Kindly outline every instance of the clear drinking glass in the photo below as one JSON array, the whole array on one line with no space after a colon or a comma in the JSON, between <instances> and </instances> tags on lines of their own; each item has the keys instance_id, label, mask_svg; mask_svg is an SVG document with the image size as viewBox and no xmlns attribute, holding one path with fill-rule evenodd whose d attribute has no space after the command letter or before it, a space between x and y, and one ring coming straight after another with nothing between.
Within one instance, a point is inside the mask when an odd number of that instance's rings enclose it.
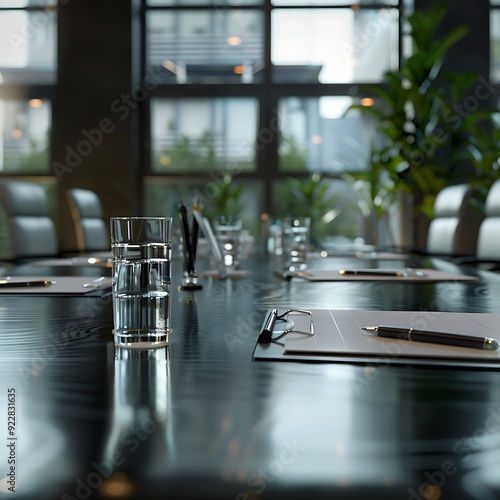
<instances>
[{"instance_id":1,"label":"clear drinking glass","mask_svg":"<svg viewBox=\"0 0 500 500\"><path fill-rule=\"evenodd\" d=\"M285 264L288 269L292 271L307 269L307 252L309 244L311 219L308 217L286 217L283 221L283 255L285 260Z\"/></svg>"},{"instance_id":2,"label":"clear drinking glass","mask_svg":"<svg viewBox=\"0 0 500 500\"><path fill-rule=\"evenodd\" d=\"M239 266L239 243L242 226L242 222L240 218L235 216L228 216L224 215L216 218L214 225L214 230L220 249L225 267L229 271L237 270Z\"/></svg>"},{"instance_id":3,"label":"clear drinking glass","mask_svg":"<svg viewBox=\"0 0 500 500\"><path fill-rule=\"evenodd\" d=\"M168 345L171 328L171 247L172 217L112 217L110 221L111 227L112 271L112 284L115 345L132 348L143 348L162 347Z\"/></svg>"}]
</instances>

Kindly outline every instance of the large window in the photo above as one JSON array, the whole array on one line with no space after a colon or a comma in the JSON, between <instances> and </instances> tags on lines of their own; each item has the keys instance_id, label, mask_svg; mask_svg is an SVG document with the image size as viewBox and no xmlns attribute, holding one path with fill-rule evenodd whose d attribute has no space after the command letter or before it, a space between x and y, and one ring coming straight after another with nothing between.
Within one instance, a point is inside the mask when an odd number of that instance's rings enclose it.
<instances>
[{"instance_id":1,"label":"large window","mask_svg":"<svg viewBox=\"0 0 500 500\"><path fill-rule=\"evenodd\" d=\"M231 165L232 170L240 172L251 172L256 170L255 152L258 112L258 102L251 98L219 98L175 99L160 98L151 100L151 143L153 154L151 159L153 172L169 174L208 172L221 169L221 165Z\"/></svg>"},{"instance_id":2,"label":"large window","mask_svg":"<svg viewBox=\"0 0 500 500\"><path fill-rule=\"evenodd\" d=\"M41 175L50 173L51 95L56 73L56 28L57 14L55 8L58 3L54 0L0 0L0 174L19 175L17 174Z\"/></svg>"},{"instance_id":3,"label":"large window","mask_svg":"<svg viewBox=\"0 0 500 500\"><path fill-rule=\"evenodd\" d=\"M144 111L145 153L148 157L145 181L145 197L148 213L169 210L179 197L188 200L202 197L207 210L221 210L220 197L232 191L224 184L229 178L234 194L244 198L231 206L238 206L251 230L257 231L256 223L264 211L278 218L291 211L303 211L308 208L295 206L290 190L299 183L310 184L313 173L320 173L324 182L330 185L324 204L338 204L350 211L339 209L324 231L354 237L363 233L362 213L352 219L357 206L342 176L343 172L363 169L370 146L375 139L373 126L368 117L348 111L351 104L359 102L362 84L381 82L386 71L397 69L403 48L404 33L403 18L412 3L393 0L346 2L335 0L144 0L144 58L142 67L158 84L149 94ZM242 183L246 190L237 189Z\"/></svg>"},{"instance_id":4,"label":"large window","mask_svg":"<svg viewBox=\"0 0 500 500\"><path fill-rule=\"evenodd\" d=\"M55 193L50 162L52 110L51 101L56 75L56 44L57 0L0 0L0 177L20 177L45 184L50 200L54 199ZM0 207L0 258L10 257L10 237L5 212Z\"/></svg>"},{"instance_id":5,"label":"large window","mask_svg":"<svg viewBox=\"0 0 500 500\"><path fill-rule=\"evenodd\" d=\"M491 63L490 74L490 80L494 83L500 83L500 0L491 0L490 23L490 52L491 56L490 59Z\"/></svg>"}]
</instances>

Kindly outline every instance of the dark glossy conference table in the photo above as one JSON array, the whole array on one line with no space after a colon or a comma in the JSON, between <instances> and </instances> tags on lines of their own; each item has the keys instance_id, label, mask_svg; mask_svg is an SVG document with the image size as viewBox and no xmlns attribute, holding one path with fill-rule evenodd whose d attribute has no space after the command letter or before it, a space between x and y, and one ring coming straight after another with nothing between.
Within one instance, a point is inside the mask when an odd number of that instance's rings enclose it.
<instances>
[{"instance_id":1,"label":"dark glossy conference table","mask_svg":"<svg viewBox=\"0 0 500 500\"><path fill-rule=\"evenodd\" d=\"M408 365L256 361L251 357L267 309L276 307L500 313L500 275L481 272L479 281L424 284L369 282L313 283L302 280L282 281L273 276L274 258L256 257L242 264L251 276L237 280L204 279L202 292L178 292L180 261L174 261L173 328L169 361L164 350L140 352L115 349L112 336L111 296L96 297L0 295L0 363L1 409L0 498L8 487L9 458L15 459L15 499L248 499L487 499L500 498L500 370L423 367ZM10 274L60 274L60 270L27 266L12 270ZM8 411L15 411L15 447L9 449Z\"/></svg>"}]
</instances>

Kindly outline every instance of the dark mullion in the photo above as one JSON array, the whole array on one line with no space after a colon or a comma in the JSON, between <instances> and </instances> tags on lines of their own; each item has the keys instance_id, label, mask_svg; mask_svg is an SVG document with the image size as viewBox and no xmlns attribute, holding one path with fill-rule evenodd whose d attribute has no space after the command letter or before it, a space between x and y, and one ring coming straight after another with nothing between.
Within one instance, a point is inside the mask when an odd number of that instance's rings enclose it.
<instances>
[{"instance_id":1,"label":"dark mullion","mask_svg":"<svg viewBox=\"0 0 500 500\"><path fill-rule=\"evenodd\" d=\"M243 97L264 95L270 92L282 96L338 96L353 95L354 92L359 93L359 89L366 86L377 85L373 83L337 84L298 84L275 84L273 85L264 83L260 84L220 84L211 85L197 84L160 85L149 91L149 96L167 96L206 97L229 96L233 97L238 96Z\"/></svg>"},{"instance_id":2,"label":"dark mullion","mask_svg":"<svg viewBox=\"0 0 500 500\"><path fill-rule=\"evenodd\" d=\"M195 11L206 10L254 10L262 8L262 4L257 3L249 5L236 5L227 4L223 5L219 4L206 4L202 4L153 6L148 6L147 11L187 11L191 10ZM370 10L389 9L393 9L394 6L382 3L362 5L356 5L354 9L352 4L332 5L323 4L311 5L305 3L300 5L272 5L272 9L289 9L293 10L298 9L310 9L314 10L319 9L336 9ZM264 0L264 8L268 8L265 6L270 4L269 0Z\"/></svg>"},{"instance_id":3,"label":"dark mullion","mask_svg":"<svg viewBox=\"0 0 500 500\"><path fill-rule=\"evenodd\" d=\"M398 70L401 66L401 63L403 55L403 34L404 36L403 29L404 16L405 12L404 9L403 0L398 1Z\"/></svg>"},{"instance_id":4,"label":"dark mullion","mask_svg":"<svg viewBox=\"0 0 500 500\"><path fill-rule=\"evenodd\" d=\"M149 99L145 99L144 101L140 102L136 109L132 109L132 123L133 135L140 139L132 143L132 159L133 177L137 186L140 186L136 193L137 199L135 203L137 209L143 212L145 208L143 182L144 169L143 165L147 165L146 170L150 170L150 141L144 139L150 136L150 127L149 110L150 104ZM146 73L146 37L145 0L130 0L132 12L131 41L131 68L132 88L139 86L145 81Z\"/></svg>"},{"instance_id":5,"label":"dark mullion","mask_svg":"<svg viewBox=\"0 0 500 500\"><path fill-rule=\"evenodd\" d=\"M257 132L257 149L256 153L257 168L256 175L260 179L262 190L261 211L270 213L272 208L272 186L277 170L278 152L277 154L278 142L276 127L272 127L273 121L273 111L276 107L276 99L272 90L272 71L271 48L272 41L271 22L272 9L271 0L264 0L263 12L264 18L264 67L263 76L264 80L263 84L252 85L259 98L259 128Z\"/></svg>"}]
</instances>

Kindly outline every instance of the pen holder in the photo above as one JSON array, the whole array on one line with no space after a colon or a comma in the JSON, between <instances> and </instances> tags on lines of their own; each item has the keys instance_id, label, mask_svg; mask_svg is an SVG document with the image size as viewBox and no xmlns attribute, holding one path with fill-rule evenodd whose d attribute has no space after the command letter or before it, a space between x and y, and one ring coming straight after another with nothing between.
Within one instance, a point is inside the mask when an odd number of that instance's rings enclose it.
<instances>
[{"instance_id":1,"label":"pen holder","mask_svg":"<svg viewBox=\"0 0 500 500\"><path fill-rule=\"evenodd\" d=\"M199 278L195 268L195 260L192 255L190 255L185 246L185 250L182 254L183 258L183 276L182 283L179 287L179 291L190 291L201 290L202 286L199 282Z\"/></svg>"},{"instance_id":2,"label":"pen holder","mask_svg":"<svg viewBox=\"0 0 500 500\"><path fill-rule=\"evenodd\" d=\"M184 291L193 291L202 289L202 285L198 283L198 274L194 271L184 271L183 278L183 282L181 286L179 286L179 290Z\"/></svg>"},{"instance_id":3,"label":"pen holder","mask_svg":"<svg viewBox=\"0 0 500 500\"><path fill-rule=\"evenodd\" d=\"M202 290L202 286L198 282L198 275L195 269L196 251L198 239L199 227L198 220L195 216L199 208L197 204L193 210L193 217L192 228L190 232L186 207L181 203L179 210L179 220L181 231L181 236L183 243L183 283L179 286L179 290L184 291Z\"/></svg>"}]
</instances>

